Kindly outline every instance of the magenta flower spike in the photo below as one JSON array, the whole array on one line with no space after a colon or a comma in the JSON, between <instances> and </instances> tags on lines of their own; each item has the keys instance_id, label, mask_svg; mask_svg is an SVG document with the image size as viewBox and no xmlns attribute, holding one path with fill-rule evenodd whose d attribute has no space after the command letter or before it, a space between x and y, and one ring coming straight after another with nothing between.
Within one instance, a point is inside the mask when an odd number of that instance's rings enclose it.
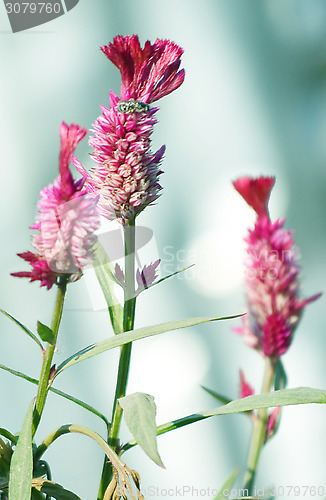
<instances>
[{"instance_id":1,"label":"magenta flower spike","mask_svg":"<svg viewBox=\"0 0 326 500\"><path fill-rule=\"evenodd\" d=\"M92 258L92 249L96 239L94 232L99 226L99 216L96 205L97 199L89 195L87 190L83 189L84 180L74 181L69 168L69 163L78 143L85 137L87 131L77 125L67 125L63 122L60 128L61 147L59 159L59 175L54 183L41 190L36 223L30 228L38 230L33 239L33 243L36 253L30 251L18 254L21 258L30 263L33 270L13 273L13 276L30 278L31 282L39 280L41 284L49 289L55 284L60 276L69 275L70 280L76 279L81 276L83 267L90 263Z\"/></svg>"},{"instance_id":2,"label":"magenta flower spike","mask_svg":"<svg viewBox=\"0 0 326 500\"><path fill-rule=\"evenodd\" d=\"M160 165L165 149L164 145L155 153L150 152L152 129L157 121L154 116L159 108L149 105L175 90L182 84L185 74L183 69L179 70L183 50L172 41L157 39L153 45L148 40L142 49L137 35L131 36L116 36L111 44L101 47L102 51L120 71L122 81L120 98L110 91L110 109L101 106L102 114L94 123L93 137L88 141L94 150L91 156L96 164L91 176L74 156L73 163L84 178L88 189L99 197L98 207L101 214L109 220L117 219L123 224L129 220L133 220L147 205L152 205L159 196L162 188L158 181L162 172Z\"/></svg>"},{"instance_id":3,"label":"magenta flower spike","mask_svg":"<svg viewBox=\"0 0 326 500\"><path fill-rule=\"evenodd\" d=\"M305 306L318 298L321 294L314 295L308 299L300 299L299 294L299 283L298 279L299 267L296 254L294 249L293 232L283 228L285 219L271 222L268 210L268 203L271 191L275 182L275 178L269 177L260 177L256 179L244 176L233 183L235 188L250 206L255 210L257 217L255 225L246 238L247 248L245 286L249 310L248 315L244 317L242 327L234 330L242 334L249 345L261 351L267 356L277 358L286 352L290 345L295 330Z\"/></svg>"}]
</instances>

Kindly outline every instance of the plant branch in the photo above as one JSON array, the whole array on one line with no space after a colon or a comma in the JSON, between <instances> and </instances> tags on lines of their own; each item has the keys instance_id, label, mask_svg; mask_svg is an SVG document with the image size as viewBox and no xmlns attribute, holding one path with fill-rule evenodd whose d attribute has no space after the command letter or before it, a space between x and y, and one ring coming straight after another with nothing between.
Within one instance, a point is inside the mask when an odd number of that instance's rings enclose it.
<instances>
[{"instance_id":1,"label":"plant branch","mask_svg":"<svg viewBox=\"0 0 326 500\"><path fill-rule=\"evenodd\" d=\"M33 421L33 428L32 432L34 436L40 421L49 389L49 381L53 357L56 345L59 327L63 311L63 307L67 284L67 277L65 276L59 278L57 294L51 326L51 329L54 335L54 339L53 343L48 343L46 351L44 353L43 361L35 405Z\"/></svg>"},{"instance_id":2,"label":"plant branch","mask_svg":"<svg viewBox=\"0 0 326 500\"><path fill-rule=\"evenodd\" d=\"M244 488L248 490L250 496L252 494L253 486L260 454L265 442L266 432L266 428L268 420L268 408L259 408L257 415L258 417L254 424L250 447L247 466L247 469L244 480ZM271 358L267 357L265 359L265 367L261 395L270 392L274 380L275 372L275 363Z\"/></svg>"}]
</instances>

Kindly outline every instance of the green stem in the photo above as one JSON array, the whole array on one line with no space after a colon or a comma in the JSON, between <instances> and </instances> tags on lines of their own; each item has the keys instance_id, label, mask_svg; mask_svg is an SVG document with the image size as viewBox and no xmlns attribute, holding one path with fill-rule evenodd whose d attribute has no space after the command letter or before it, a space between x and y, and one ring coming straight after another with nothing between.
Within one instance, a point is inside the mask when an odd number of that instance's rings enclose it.
<instances>
[{"instance_id":1,"label":"green stem","mask_svg":"<svg viewBox=\"0 0 326 500\"><path fill-rule=\"evenodd\" d=\"M63 310L63 307L67 284L67 280L66 276L59 278L57 294L51 326L51 329L54 335L54 343L48 343L46 351L44 353L43 361L35 405L33 421L33 436L34 436L40 421L49 389L49 381L53 357L56 345L58 332Z\"/></svg>"},{"instance_id":2,"label":"green stem","mask_svg":"<svg viewBox=\"0 0 326 500\"><path fill-rule=\"evenodd\" d=\"M80 425L70 424L61 426L52 432L46 437L38 448L34 456L35 463L37 463L48 448L53 442L61 436L66 434L73 433L79 433L88 436L97 442L101 446L105 453L107 457L121 475L125 474L124 465L120 460L116 454L110 447L102 437L94 431L86 427Z\"/></svg>"},{"instance_id":3,"label":"green stem","mask_svg":"<svg viewBox=\"0 0 326 500\"><path fill-rule=\"evenodd\" d=\"M3 428L0 428L0 435L6 438L11 441L12 444L16 445L18 441L16 437L11 434L10 432Z\"/></svg>"},{"instance_id":4,"label":"green stem","mask_svg":"<svg viewBox=\"0 0 326 500\"><path fill-rule=\"evenodd\" d=\"M248 490L248 494L251 495L253 489L256 472L260 454L265 442L267 421L268 421L268 408L259 408L257 415L258 417L254 424L249 453L247 465L247 469L244 480L244 488ZM262 394L270 392L274 380L275 370L275 361L268 357L265 357L265 366L264 375L261 393Z\"/></svg>"},{"instance_id":5,"label":"green stem","mask_svg":"<svg viewBox=\"0 0 326 500\"><path fill-rule=\"evenodd\" d=\"M135 293L135 219L129 221L124 227L125 266L125 281L124 298L123 321L123 332L129 331L133 329L134 325L136 298ZM112 420L108 436L108 444L116 450L119 446L119 432L122 415L122 408L118 403L118 399L124 397L126 393L130 364L132 343L121 346L117 379L116 388L113 405ZM105 461L102 473L98 496L98 500L102 500L106 489L112 478L113 473L111 464Z\"/></svg>"}]
</instances>

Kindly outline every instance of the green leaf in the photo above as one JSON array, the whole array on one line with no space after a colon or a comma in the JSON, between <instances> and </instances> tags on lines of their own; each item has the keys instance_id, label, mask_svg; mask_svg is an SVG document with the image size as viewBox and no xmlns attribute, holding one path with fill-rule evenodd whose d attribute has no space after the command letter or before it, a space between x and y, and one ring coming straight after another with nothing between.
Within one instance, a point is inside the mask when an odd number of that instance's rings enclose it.
<instances>
[{"instance_id":1,"label":"green leaf","mask_svg":"<svg viewBox=\"0 0 326 500\"><path fill-rule=\"evenodd\" d=\"M214 499L215 500L227 500L229 497L230 491L231 490L233 485L239 474L240 470L238 466L231 474L225 482L220 490L218 494ZM223 492L227 493L225 492L229 491L228 495Z\"/></svg>"},{"instance_id":2,"label":"green leaf","mask_svg":"<svg viewBox=\"0 0 326 500\"><path fill-rule=\"evenodd\" d=\"M40 337L43 341L53 345L55 344L55 336L51 328L43 324L39 321L37 321L37 330Z\"/></svg>"},{"instance_id":3,"label":"green leaf","mask_svg":"<svg viewBox=\"0 0 326 500\"><path fill-rule=\"evenodd\" d=\"M156 433L156 407L153 396L138 392L118 399L118 401L123 410L126 423L131 433L145 453L158 465L164 468L162 461L157 448Z\"/></svg>"},{"instance_id":4,"label":"green leaf","mask_svg":"<svg viewBox=\"0 0 326 500\"><path fill-rule=\"evenodd\" d=\"M37 337L24 325L8 313L2 309L0 307L0 312L2 313L10 319L20 327L33 341L37 343L37 344L41 349L43 352L43 347L41 343Z\"/></svg>"},{"instance_id":5,"label":"green leaf","mask_svg":"<svg viewBox=\"0 0 326 500\"><path fill-rule=\"evenodd\" d=\"M95 246L95 250L93 264L95 272L103 293L108 306L112 326L115 334L119 334L123 332L123 309L114 292L114 283L118 283L115 277L112 263L108 259L103 248L98 241Z\"/></svg>"},{"instance_id":6,"label":"green leaf","mask_svg":"<svg viewBox=\"0 0 326 500\"><path fill-rule=\"evenodd\" d=\"M184 268L176 271L156 281L150 285L148 286L146 286L139 291L137 295L139 295L145 290L147 290L170 278L187 270L194 266L194 264L191 264L191 265Z\"/></svg>"},{"instance_id":7,"label":"green leaf","mask_svg":"<svg viewBox=\"0 0 326 500\"><path fill-rule=\"evenodd\" d=\"M64 370L80 362L109 350L134 341L153 336L167 332L214 321L237 318L243 314L226 317L204 317L187 319L169 322L161 324L141 328L122 333L116 336L98 343L89 346L79 351L68 358L64 362L60 364L53 378L55 378Z\"/></svg>"},{"instance_id":8,"label":"green leaf","mask_svg":"<svg viewBox=\"0 0 326 500\"><path fill-rule=\"evenodd\" d=\"M101 418L105 423L108 428L110 424L105 416L93 407L79 399L66 393L51 386L49 389L52 392L66 399L67 399L80 406ZM23 379L28 381L38 386L39 381L23 373L9 368L5 366L0 364L0 369L7 371L16 376ZM1 435L1 429L0 432Z\"/></svg>"},{"instance_id":9,"label":"green leaf","mask_svg":"<svg viewBox=\"0 0 326 500\"><path fill-rule=\"evenodd\" d=\"M225 405L212 410L200 412L166 423L157 427L157 436L182 427L214 416L245 412L260 408L306 404L314 403L321 404L326 404L326 391L307 387L300 387L291 389L284 389L260 395L253 395L248 397L233 401ZM136 445L136 442L129 442L123 446L123 450L126 451Z\"/></svg>"},{"instance_id":10,"label":"green leaf","mask_svg":"<svg viewBox=\"0 0 326 500\"><path fill-rule=\"evenodd\" d=\"M233 400L228 398L204 386L201 386L205 391L223 404L225 404L224 405L229 403Z\"/></svg>"},{"instance_id":11,"label":"green leaf","mask_svg":"<svg viewBox=\"0 0 326 500\"><path fill-rule=\"evenodd\" d=\"M21 432L20 431L18 442L15 448L11 461L9 481L9 500L25 500L29 499L31 495L33 466L32 445L32 424L34 403L34 399L30 405L25 418Z\"/></svg>"},{"instance_id":12,"label":"green leaf","mask_svg":"<svg viewBox=\"0 0 326 500\"><path fill-rule=\"evenodd\" d=\"M51 481L47 480L43 478L35 478L32 482L32 487L45 494L58 500L81 500L81 498L72 492L65 489L60 485Z\"/></svg>"},{"instance_id":13,"label":"green leaf","mask_svg":"<svg viewBox=\"0 0 326 500\"><path fill-rule=\"evenodd\" d=\"M274 390L278 390L286 388L288 382L287 380L287 376L282 362L280 358L279 358L276 365L275 369L275 373Z\"/></svg>"}]
</instances>

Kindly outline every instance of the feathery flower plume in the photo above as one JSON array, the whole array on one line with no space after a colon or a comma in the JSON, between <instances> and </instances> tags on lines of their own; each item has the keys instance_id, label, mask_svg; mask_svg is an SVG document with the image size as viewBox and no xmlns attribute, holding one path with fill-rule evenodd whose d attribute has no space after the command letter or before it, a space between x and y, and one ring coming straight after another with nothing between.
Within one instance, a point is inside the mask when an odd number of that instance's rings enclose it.
<instances>
[{"instance_id":1,"label":"feathery flower plume","mask_svg":"<svg viewBox=\"0 0 326 500\"><path fill-rule=\"evenodd\" d=\"M249 345L261 351L267 356L277 358L286 352L289 347L296 327L305 306L318 298L320 294L315 295L307 299L299 299L299 283L298 279L299 267L292 237L293 231L283 229L285 219L272 222L269 217L268 204L270 194L275 182L275 178L269 177L260 177L256 179L248 177L242 177L233 183L234 187L257 214L257 219L253 230L249 230L249 234L246 238L247 250L245 286L249 310L248 315L244 318L242 327L235 330L242 334Z\"/></svg>"},{"instance_id":2,"label":"feathery flower plume","mask_svg":"<svg viewBox=\"0 0 326 500\"><path fill-rule=\"evenodd\" d=\"M33 266L31 271L11 273L15 277L29 277L32 282L38 280L45 286L49 289L56 283L59 276L68 275L71 280L80 277L82 268L91 262L92 254L92 248L96 240L94 233L99 225L99 217L96 205L97 199L88 195L87 191L83 188L84 180L74 181L69 168L69 163L78 143L85 137L87 130L73 124L69 126L63 122L60 128L61 147L59 159L59 175L54 183L41 190L36 223L30 227L38 231L33 238L33 243L36 253L28 251L18 255Z\"/></svg>"},{"instance_id":3,"label":"feathery flower plume","mask_svg":"<svg viewBox=\"0 0 326 500\"><path fill-rule=\"evenodd\" d=\"M161 187L159 177L161 173L160 165L165 149L163 145L155 154L150 151L151 142L150 138L154 125L157 121L154 116L159 108L148 106L152 103L178 88L184 80L184 70L179 70L183 50L172 41L157 39L153 45L148 40L142 49L137 35L130 36L116 36L111 44L101 47L102 51L120 71L122 81L120 98L110 91L110 109L101 106L102 114L94 123L93 137L88 141L94 150L91 156L96 164L91 176L74 156L72 162L85 179L87 188L99 197L98 207L101 214L110 220L116 219L123 224L128 220L132 220L147 206L152 204L160 195Z\"/></svg>"}]
</instances>

